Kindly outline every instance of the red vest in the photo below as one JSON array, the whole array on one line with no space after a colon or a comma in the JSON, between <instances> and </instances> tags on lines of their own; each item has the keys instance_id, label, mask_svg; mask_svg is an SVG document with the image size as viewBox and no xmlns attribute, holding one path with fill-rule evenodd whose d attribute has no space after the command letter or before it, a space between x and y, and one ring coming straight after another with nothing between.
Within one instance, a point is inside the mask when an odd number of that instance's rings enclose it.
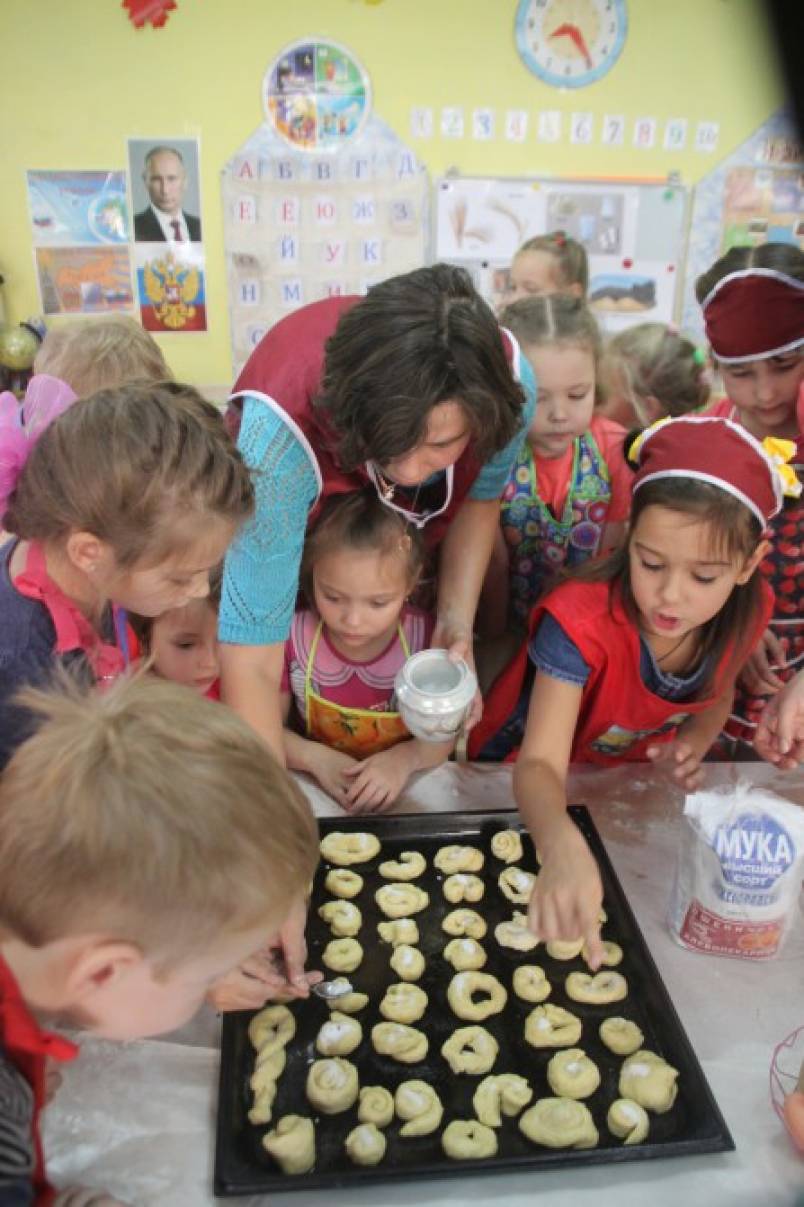
<instances>
[{"instance_id":1,"label":"red vest","mask_svg":"<svg viewBox=\"0 0 804 1207\"><path fill-rule=\"evenodd\" d=\"M292 313L272 327L252 353L236 381L227 420L230 431L236 433L239 427L239 412L233 409L243 404L238 396L245 394L255 395L279 414L304 446L319 479L319 493L308 519L308 525L314 521L322 502L329 496L355 492L371 482L363 465L348 474L339 467L336 457L337 440L329 429L325 417L313 404L321 390L326 343L335 330L342 315L362 299L357 296L328 298L308 305ZM452 495L448 508L425 525L424 534L428 545L437 546L477 477L480 467L470 445L455 464ZM515 369L518 352L507 333L503 333L507 356Z\"/></svg>"},{"instance_id":2,"label":"red vest","mask_svg":"<svg viewBox=\"0 0 804 1207\"><path fill-rule=\"evenodd\" d=\"M46 1101L46 1057L65 1062L74 1059L78 1052L77 1047L62 1037L42 1030L31 1014L22 997L15 978L5 961L0 958L0 1047L8 1061L16 1067L33 1090L34 1108L32 1127L32 1139L36 1162L33 1180L36 1207L47 1207L52 1203L54 1194L46 1179L39 1127L39 1115Z\"/></svg>"},{"instance_id":3,"label":"red vest","mask_svg":"<svg viewBox=\"0 0 804 1207\"><path fill-rule=\"evenodd\" d=\"M679 725L690 716L709 707L724 689L724 674L731 661L733 648L726 649L714 676L712 692L704 699L682 702L663 699L645 687L640 674L640 639L638 630L625 613L618 590L607 583L568 581L549 593L531 612L529 632L532 637L545 613L552 615L576 646L591 672L585 685L571 753L571 760L610 766L626 761L645 761L647 746L672 740ZM523 688L528 657L526 641L512 662L492 685L481 721L469 735L469 758L475 757L513 711ZM744 658L750 654L767 626L773 607L773 593L762 583L762 605L745 647Z\"/></svg>"}]
</instances>

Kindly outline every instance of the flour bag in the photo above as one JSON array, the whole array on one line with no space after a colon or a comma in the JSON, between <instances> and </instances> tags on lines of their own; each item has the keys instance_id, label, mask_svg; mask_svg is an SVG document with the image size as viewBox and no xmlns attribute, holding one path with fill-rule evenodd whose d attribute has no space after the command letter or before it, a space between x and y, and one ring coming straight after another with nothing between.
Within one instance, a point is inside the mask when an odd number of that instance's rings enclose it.
<instances>
[{"instance_id":1,"label":"flour bag","mask_svg":"<svg viewBox=\"0 0 804 1207\"><path fill-rule=\"evenodd\" d=\"M668 921L675 940L687 948L710 954L759 960L776 956L796 918L804 868L804 810L766 790L743 783L721 789L697 792L686 797L676 873Z\"/></svg>"}]
</instances>

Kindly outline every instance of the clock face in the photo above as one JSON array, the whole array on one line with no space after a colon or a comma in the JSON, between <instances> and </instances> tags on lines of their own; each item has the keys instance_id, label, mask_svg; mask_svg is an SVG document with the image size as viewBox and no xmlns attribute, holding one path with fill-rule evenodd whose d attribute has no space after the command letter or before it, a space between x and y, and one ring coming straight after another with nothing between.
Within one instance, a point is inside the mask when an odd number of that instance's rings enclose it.
<instances>
[{"instance_id":1,"label":"clock face","mask_svg":"<svg viewBox=\"0 0 804 1207\"><path fill-rule=\"evenodd\" d=\"M528 69L549 84L560 87L579 88L601 79L612 67L622 51L627 31L627 17L625 0L520 0L516 16L515 33L518 52Z\"/></svg>"}]
</instances>

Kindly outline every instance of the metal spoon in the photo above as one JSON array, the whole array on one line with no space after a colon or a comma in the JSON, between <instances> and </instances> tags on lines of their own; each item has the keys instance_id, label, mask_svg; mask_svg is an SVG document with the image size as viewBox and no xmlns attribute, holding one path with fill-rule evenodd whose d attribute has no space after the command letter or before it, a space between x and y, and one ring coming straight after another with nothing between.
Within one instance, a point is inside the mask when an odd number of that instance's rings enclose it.
<instances>
[{"instance_id":1,"label":"metal spoon","mask_svg":"<svg viewBox=\"0 0 804 1207\"><path fill-rule=\"evenodd\" d=\"M341 977L328 981L322 981L312 986L312 992L319 997L330 1000L339 998L353 992L353 985L345 978Z\"/></svg>"}]
</instances>

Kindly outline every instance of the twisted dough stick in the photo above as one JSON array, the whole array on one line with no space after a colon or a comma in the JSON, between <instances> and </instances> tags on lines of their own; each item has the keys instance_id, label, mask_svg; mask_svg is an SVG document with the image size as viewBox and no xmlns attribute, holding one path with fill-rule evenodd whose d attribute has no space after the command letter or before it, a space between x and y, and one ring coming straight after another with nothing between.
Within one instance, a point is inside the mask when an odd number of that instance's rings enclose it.
<instances>
[{"instance_id":1,"label":"twisted dough stick","mask_svg":"<svg viewBox=\"0 0 804 1207\"><path fill-rule=\"evenodd\" d=\"M296 1024L293 1015L285 1005L275 1004L266 1007L251 1019L248 1026L248 1035L253 1047L259 1052L269 1055L286 1045L295 1036Z\"/></svg>"}]
</instances>

